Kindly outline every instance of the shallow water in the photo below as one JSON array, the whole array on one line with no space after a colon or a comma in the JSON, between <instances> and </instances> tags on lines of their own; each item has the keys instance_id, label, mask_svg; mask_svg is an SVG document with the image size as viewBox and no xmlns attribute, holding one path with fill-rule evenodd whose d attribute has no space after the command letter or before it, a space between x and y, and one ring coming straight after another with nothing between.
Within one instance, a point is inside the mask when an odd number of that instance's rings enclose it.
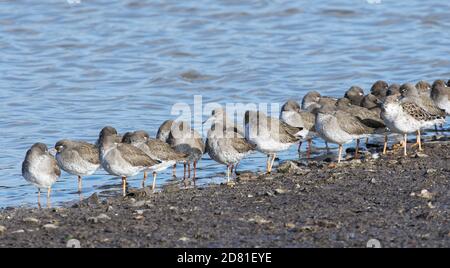
<instances>
[{"instance_id":1,"label":"shallow water","mask_svg":"<svg viewBox=\"0 0 450 268\"><path fill-rule=\"evenodd\" d=\"M27 149L35 142L43 142L51 146L59 139L66 138L94 141L103 125L113 125L121 132L137 129L146 129L154 136L160 123L177 115L171 115L171 106L179 101L193 105L195 95L201 95L204 102L281 103L290 97L300 100L305 92L313 89L329 95L340 96L353 84L359 85L367 91L375 80L381 79L399 83L424 79L450 78L450 30L449 2L433 0L400 2L391 0L317 1L151 1L146 2L134 0L116 1L55 0L43 2L19 0L0 2L0 149L0 206L35 205L37 191L21 177L21 163ZM53 205L77 199L75 177L64 173L55 185L52 197ZM84 180L84 195L107 190L119 190L120 180L100 172ZM222 181L224 167L217 165L205 156L199 167L199 184ZM256 154L242 162L240 169L264 169L264 155ZM294 158L297 150L293 149L281 155L281 159ZM130 186L139 187L141 175L130 179ZM169 170L159 176L160 185L172 175ZM315 145L322 146L319 140Z\"/></svg>"}]
</instances>

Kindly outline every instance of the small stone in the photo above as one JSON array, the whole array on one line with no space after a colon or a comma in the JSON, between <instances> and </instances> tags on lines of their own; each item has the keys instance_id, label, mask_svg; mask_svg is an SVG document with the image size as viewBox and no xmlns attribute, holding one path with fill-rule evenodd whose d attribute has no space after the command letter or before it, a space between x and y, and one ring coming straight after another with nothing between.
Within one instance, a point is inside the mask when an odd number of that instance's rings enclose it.
<instances>
[{"instance_id":1,"label":"small stone","mask_svg":"<svg viewBox=\"0 0 450 268\"><path fill-rule=\"evenodd\" d=\"M108 215L101 213L103 214L98 215L97 218L98 220L102 221L102 220L106 221L111 219Z\"/></svg>"},{"instance_id":2,"label":"small stone","mask_svg":"<svg viewBox=\"0 0 450 268\"><path fill-rule=\"evenodd\" d=\"M138 201L134 203L133 202L132 207L140 207L145 205L146 203L146 201Z\"/></svg>"},{"instance_id":3,"label":"small stone","mask_svg":"<svg viewBox=\"0 0 450 268\"><path fill-rule=\"evenodd\" d=\"M234 187L236 183L233 181L229 181L225 183L227 184L226 185L230 187Z\"/></svg>"},{"instance_id":4,"label":"small stone","mask_svg":"<svg viewBox=\"0 0 450 268\"><path fill-rule=\"evenodd\" d=\"M10 233L14 234L18 233L22 233L26 232L22 229L17 230Z\"/></svg>"},{"instance_id":5,"label":"small stone","mask_svg":"<svg viewBox=\"0 0 450 268\"><path fill-rule=\"evenodd\" d=\"M255 173L247 171L243 172L241 172L236 179L236 181L240 182L243 181L249 181L257 179L257 175Z\"/></svg>"},{"instance_id":6,"label":"small stone","mask_svg":"<svg viewBox=\"0 0 450 268\"><path fill-rule=\"evenodd\" d=\"M278 166L277 171L281 173L294 173L299 170L300 170L299 165L292 161L285 161L280 165Z\"/></svg>"},{"instance_id":7,"label":"small stone","mask_svg":"<svg viewBox=\"0 0 450 268\"><path fill-rule=\"evenodd\" d=\"M47 230L51 230L56 229L59 227L54 224L46 224L42 226L44 227L43 228Z\"/></svg>"},{"instance_id":8,"label":"small stone","mask_svg":"<svg viewBox=\"0 0 450 268\"><path fill-rule=\"evenodd\" d=\"M280 188L278 188L274 190L274 193L277 194L284 194L288 192L287 190Z\"/></svg>"},{"instance_id":9,"label":"small stone","mask_svg":"<svg viewBox=\"0 0 450 268\"><path fill-rule=\"evenodd\" d=\"M250 222L254 222L258 224L265 224L270 223L270 221L265 219L258 215L257 215L254 217L249 219L248 221Z\"/></svg>"},{"instance_id":10,"label":"small stone","mask_svg":"<svg viewBox=\"0 0 450 268\"><path fill-rule=\"evenodd\" d=\"M248 198L252 198L255 197L251 194L248 194L247 196Z\"/></svg>"},{"instance_id":11,"label":"small stone","mask_svg":"<svg viewBox=\"0 0 450 268\"><path fill-rule=\"evenodd\" d=\"M437 172L437 170L435 169L427 169L426 174L432 174Z\"/></svg>"},{"instance_id":12,"label":"small stone","mask_svg":"<svg viewBox=\"0 0 450 268\"><path fill-rule=\"evenodd\" d=\"M267 191L267 193L266 191L264 195L269 196L274 196L274 193L270 191Z\"/></svg>"},{"instance_id":13,"label":"small stone","mask_svg":"<svg viewBox=\"0 0 450 268\"><path fill-rule=\"evenodd\" d=\"M169 209L170 210L177 210L178 208L174 206L170 206Z\"/></svg>"},{"instance_id":14,"label":"small stone","mask_svg":"<svg viewBox=\"0 0 450 268\"><path fill-rule=\"evenodd\" d=\"M425 158L429 157L429 156L423 153L419 152L418 152L413 156L416 158Z\"/></svg>"},{"instance_id":15,"label":"small stone","mask_svg":"<svg viewBox=\"0 0 450 268\"><path fill-rule=\"evenodd\" d=\"M5 226L0 225L0 235L3 235L6 231L7 230Z\"/></svg>"},{"instance_id":16,"label":"small stone","mask_svg":"<svg viewBox=\"0 0 450 268\"><path fill-rule=\"evenodd\" d=\"M373 184L377 183L377 181L374 177L373 179L372 177L371 182Z\"/></svg>"},{"instance_id":17,"label":"small stone","mask_svg":"<svg viewBox=\"0 0 450 268\"><path fill-rule=\"evenodd\" d=\"M433 202L428 202L427 204L430 209L432 209L437 208L431 203Z\"/></svg>"},{"instance_id":18,"label":"small stone","mask_svg":"<svg viewBox=\"0 0 450 268\"><path fill-rule=\"evenodd\" d=\"M143 220L144 218L144 216L142 215L138 215L133 218L136 220Z\"/></svg>"},{"instance_id":19,"label":"small stone","mask_svg":"<svg viewBox=\"0 0 450 268\"><path fill-rule=\"evenodd\" d=\"M85 220L87 220L87 222L96 224L97 222L98 224L98 220L97 217L89 217Z\"/></svg>"},{"instance_id":20,"label":"small stone","mask_svg":"<svg viewBox=\"0 0 450 268\"><path fill-rule=\"evenodd\" d=\"M24 218L23 221L25 223L34 224L38 224L40 221L38 219L31 217L26 217L28 218Z\"/></svg>"},{"instance_id":21,"label":"small stone","mask_svg":"<svg viewBox=\"0 0 450 268\"><path fill-rule=\"evenodd\" d=\"M179 241L186 242L190 241L191 240L187 237L181 237L180 236Z\"/></svg>"},{"instance_id":22,"label":"small stone","mask_svg":"<svg viewBox=\"0 0 450 268\"><path fill-rule=\"evenodd\" d=\"M145 210L136 210L135 213L139 215L143 215L144 211Z\"/></svg>"},{"instance_id":23,"label":"small stone","mask_svg":"<svg viewBox=\"0 0 450 268\"><path fill-rule=\"evenodd\" d=\"M297 226L293 223L286 223L285 226L286 227L290 229L293 229Z\"/></svg>"},{"instance_id":24,"label":"small stone","mask_svg":"<svg viewBox=\"0 0 450 268\"><path fill-rule=\"evenodd\" d=\"M328 168L336 168L337 167L336 163L332 163L328 165Z\"/></svg>"},{"instance_id":25,"label":"small stone","mask_svg":"<svg viewBox=\"0 0 450 268\"><path fill-rule=\"evenodd\" d=\"M418 196L425 199L432 199L433 195L433 194L428 191L429 190L424 189L420 192L421 193L416 196Z\"/></svg>"},{"instance_id":26,"label":"small stone","mask_svg":"<svg viewBox=\"0 0 450 268\"><path fill-rule=\"evenodd\" d=\"M107 221L111 219L108 215L101 213L103 214L101 214L96 217L88 217L87 220L88 222L93 223L95 224L99 222L103 222Z\"/></svg>"}]
</instances>

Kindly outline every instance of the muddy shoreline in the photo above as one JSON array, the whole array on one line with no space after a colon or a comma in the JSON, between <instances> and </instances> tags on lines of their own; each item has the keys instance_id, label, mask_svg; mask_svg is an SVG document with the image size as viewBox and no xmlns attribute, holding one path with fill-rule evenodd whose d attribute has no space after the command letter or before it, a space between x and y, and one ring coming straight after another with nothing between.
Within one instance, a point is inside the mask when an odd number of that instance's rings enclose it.
<instances>
[{"instance_id":1,"label":"muddy shoreline","mask_svg":"<svg viewBox=\"0 0 450 268\"><path fill-rule=\"evenodd\" d=\"M234 185L212 185L204 188L182 189L178 187L165 187L162 192L153 193L148 189L131 191L127 197L114 197L102 200L94 195L71 207L49 209L23 208L8 208L0 211L0 247L66 247L69 240L74 239L80 241L81 247L366 247L369 239L378 239L383 247L450 247L450 219L449 215L450 197L450 142L425 143L423 154L415 154L414 148L409 150L411 156L403 158L400 152L374 159L347 161L339 165L322 162L311 162L307 164L291 161L281 163L276 173L269 175L241 172Z\"/></svg>"}]
</instances>

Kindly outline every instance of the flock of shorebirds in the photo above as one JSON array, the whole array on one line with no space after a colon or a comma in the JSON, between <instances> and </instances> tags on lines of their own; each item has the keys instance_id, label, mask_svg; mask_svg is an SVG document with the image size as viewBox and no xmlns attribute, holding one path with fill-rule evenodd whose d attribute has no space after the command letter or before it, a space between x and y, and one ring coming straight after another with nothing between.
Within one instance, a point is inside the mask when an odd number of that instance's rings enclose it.
<instances>
[{"instance_id":1,"label":"flock of shorebirds","mask_svg":"<svg viewBox=\"0 0 450 268\"><path fill-rule=\"evenodd\" d=\"M49 150L45 144L36 143L27 152L22 167L22 175L28 181L38 187L38 203L40 207L40 188L47 188L47 205L49 206L51 187L61 174L61 169L78 177L78 191L81 192L82 176L91 175L101 167L109 174L122 178L122 193L126 194L126 178L144 172L142 184L144 188L148 170L153 174L152 190L156 188L156 174L172 166L175 177L177 163L184 163L184 178L191 178L191 164L193 168L193 179L195 184L197 163L206 152L216 162L227 166L227 181L228 183L239 162L253 151L258 151L267 155L266 171L270 174L277 153L284 150L295 144L299 144L299 151L303 141L308 141L308 156L311 148L311 140L315 137L319 137L330 143L339 145L338 162L341 162L343 145L356 139L356 149L354 157L357 158L361 139L377 134L385 134L384 155L387 150L388 133L398 133L405 136L401 143L407 156L407 134L416 133L418 150L422 150L421 137L421 130L444 124L446 115L450 114L450 81L437 80L431 85L425 81L420 81L415 85L410 83L389 85L384 81L378 81L374 83L369 94L365 95L360 87L352 86L341 99L323 96L314 91L308 92L303 98L301 105L293 100L287 101L282 107L279 118L269 117L260 111L246 111L243 127L229 119L224 109L215 109L205 122L210 124L206 140L186 122L169 120L164 122L160 127L155 138L151 138L147 132L140 130L119 135L115 128L108 126L103 128L95 144L88 143L83 141L61 140L56 143L53 149Z\"/></svg>"}]
</instances>

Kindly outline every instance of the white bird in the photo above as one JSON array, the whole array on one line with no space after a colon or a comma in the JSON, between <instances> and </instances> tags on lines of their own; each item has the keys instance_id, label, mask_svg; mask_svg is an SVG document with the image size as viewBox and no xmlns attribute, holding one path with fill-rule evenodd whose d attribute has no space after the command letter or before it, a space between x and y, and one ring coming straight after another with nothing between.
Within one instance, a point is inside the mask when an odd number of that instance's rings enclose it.
<instances>
[{"instance_id":1,"label":"white bird","mask_svg":"<svg viewBox=\"0 0 450 268\"><path fill-rule=\"evenodd\" d=\"M57 162L53 156L49 153L48 148L45 144L41 143L35 143L27 152L24 160L22 164L22 176L29 182L34 185L38 188L38 206L41 207L40 200L40 192L41 188L47 188L47 207L50 207L50 201L51 187L57 180L61 174L60 168L58 167Z\"/></svg>"},{"instance_id":2,"label":"white bird","mask_svg":"<svg viewBox=\"0 0 450 268\"><path fill-rule=\"evenodd\" d=\"M266 168L267 173L271 173L273 164L277 153L286 150L291 146L299 141L301 136L299 133L304 128L291 126L273 117L266 116L263 112L257 111L246 111L244 120L245 128L245 137L251 144L255 145L256 150L266 154L268 158Z\"/></svg>"},{"instance_id":3,"label":"white bird","mask_svg":"<svg viewBox=\"0 0 450 268\"><path fill-rule=\"evenodd\" d=\"M338 163L341 163L343 145L352 141L367 137L373 133L375 129L368 126L359 118L342 110L337 109L337 107L328 105L324 105L323 107L315 110L316 116L315 127L318 135L328 142L338 144L339 148L338 153Z\"/></svg>"},{"instance_id":4,"label":"white bird","mask_svg":"<svg viewBox=\"0 0 450 268\"><path fill-rule=\"evenodd\" d=\"M382 109L381 116L389 130L393 132L403 134L404 138L403 144L404 148L404 155L407 156L407 135L410 133L417 132L424 128L443 122L444 118L441 116L430 113L416 103L406 98L401 99L397 93L393 95L387 96L383 104Z\"/></svg>"},{"instance_id":5,"label":"white bird","mask_svg":"<svg viewBox=\"0 0 450 268\"><path fill-rule=\"evenodd\" d=\"M86 176L91 175L100 167L99 152L98 147L92 144L82 141L60 140L55 144L56 154L56 159L59 167L70 174L78 176L78 192L81 193L82 189L82 176Z\"/></svg>"}]
</instances>

